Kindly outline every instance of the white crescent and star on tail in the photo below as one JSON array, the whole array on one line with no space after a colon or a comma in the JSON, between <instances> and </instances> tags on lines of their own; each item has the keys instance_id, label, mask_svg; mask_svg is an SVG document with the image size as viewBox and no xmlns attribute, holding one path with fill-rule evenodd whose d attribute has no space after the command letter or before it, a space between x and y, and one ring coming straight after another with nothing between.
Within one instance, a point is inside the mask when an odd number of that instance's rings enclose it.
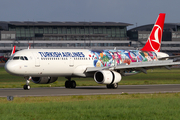
<instances>
[{"instance_id":1,"label":"white crescent and star on tail","mask_svg":"<svg viewBox=\"0 0 180 120\"><path fill-rule=\"evenodd\" d=\"M152 49L156 52L158 52L160 50L160 46L161 44L159 39L160 38L158 37L162 38L162 30L160 26L158 25L154 25L154 27L157 27L154 33L150 33L155 35L154 36L155 39L151 38L151 35L149 38L150 45ZM155 49L153 46L153 45L152 41L158 43L159 45L158 49ZM159 32L160 32L160 36L159 37Z\"/></svg>"},{"instance_id":2,"label":"white crescent and star on tail","mask_svg":"<svg viewBox=\"0 0 180 120\"><path fill-rule=\"evenodd\" d=\"M160 26L156 25L157 26L159 27L155 30L154 36L155 40L151 40L153 41L159 44L160 44L159 40L160 42L159 37L159 32L160 32L162 37L162 30ZM161 31L159 31L159 30L160 30Z\"/></svg>"}]
</instances>

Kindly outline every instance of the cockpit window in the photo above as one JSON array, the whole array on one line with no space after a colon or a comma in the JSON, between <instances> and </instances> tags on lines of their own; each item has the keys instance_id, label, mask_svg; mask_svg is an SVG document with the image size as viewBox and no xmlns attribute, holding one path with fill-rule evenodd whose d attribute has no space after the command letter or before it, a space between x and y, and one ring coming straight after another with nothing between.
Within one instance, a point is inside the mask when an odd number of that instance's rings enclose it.
<instances>
[{"instance_id":1,"label":"cockpit window","mask_svg":"<svg viewBox=\"0 0 180 120\"><path fill-rule=\"evenodd\" d=\"M29 59L25 56L15 56L9 59L13 60L27 60Z\"/></svg>"},{"instance_id":2,"label":"cockpit window","mask_svg":"<svg viewBox=\"0 0 180 120\"><path fill-rule=\"evenodd\" d=\"M14 58L13 56L13 60L19 60L19 56L15 56Z\"/></svg>"},{"instance_id":3,"label":"cockpit window","mask_svg":"<svg viewBox=\"0 0 180 120\"><path fill-rule=\"evenodd\" d=\"M20 60L24 60L24 57L22 56L21 55Z\"/></svg>"},{"instance_id":4,"label":"cockpit window","mask_svg":"<svg viewBox=\"0 0 180 120\"><path fill-rule=\"evenodd\" d=\"M28 59L25 55L24 58L25 60L29 60Z\"/></svg>"}]
</instances>

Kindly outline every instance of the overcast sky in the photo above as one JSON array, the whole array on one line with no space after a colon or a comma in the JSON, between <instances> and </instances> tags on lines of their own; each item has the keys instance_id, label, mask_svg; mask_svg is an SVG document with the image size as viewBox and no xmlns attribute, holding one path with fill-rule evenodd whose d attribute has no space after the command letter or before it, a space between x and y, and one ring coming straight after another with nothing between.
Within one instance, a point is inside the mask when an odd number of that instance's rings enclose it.
<instances>
[{"instance_id":1,"label":"overcast sky","mask_svg":"<svg viewBox=\"0 0 180 120\"><path fill-rule=\"evenodd\" d=\"M100 22L121 22L133 24L135 25L128 28L135 27L137 22L137 26L155 23L157 17L159 13L166 13L166 18L165 23L180 23L180 0L0 0L0 21L63 21L71 21L75 22L82 21L91 22L95 21Z\"/></svg>"}]
</instances>

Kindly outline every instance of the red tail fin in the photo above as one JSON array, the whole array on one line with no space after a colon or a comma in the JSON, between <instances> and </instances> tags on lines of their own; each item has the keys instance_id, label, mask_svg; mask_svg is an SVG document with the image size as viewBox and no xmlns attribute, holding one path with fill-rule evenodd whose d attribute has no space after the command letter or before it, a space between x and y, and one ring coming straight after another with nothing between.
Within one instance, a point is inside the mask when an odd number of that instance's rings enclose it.
<instances>
[{"instance_id":1,"label":"red tail fin","mask_svg":"<svg viewBox=\"0 0 180 120\"><path fill-rule=\"evenodd\" d=\"M165 18L165 13L160 13L155 23L153 28L147 41L145 45L141 50L144 51L150 51L159 52L160 50L162 37L164 24Z\"/></svg>"},{"instance_id":2,"label":"red tail fin","mask_svg":"<svg viewBox=\"0 0 180 120\"><path fill-rule=\"evenodd\" d=\"M16 46L14 46L12 50L11 57L15 52Z\"/></svg>"}]
</instances>

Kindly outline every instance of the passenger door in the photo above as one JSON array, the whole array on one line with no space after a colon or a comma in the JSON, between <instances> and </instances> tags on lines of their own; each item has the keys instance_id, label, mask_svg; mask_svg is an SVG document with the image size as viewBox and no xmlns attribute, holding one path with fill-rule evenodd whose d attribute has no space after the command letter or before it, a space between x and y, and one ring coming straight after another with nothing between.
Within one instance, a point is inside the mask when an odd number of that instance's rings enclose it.
<instances>
[{"instance_id":1,"label":"passenger door","mask_svg":"<svg viewBox=\"0 0 180 120\"><path fill-rule=\"evenodd\" d=\"M38 53L33 53L33 55L35 59L35 67L40 67L40 57Z\"/></svg>"}]
</instances>

